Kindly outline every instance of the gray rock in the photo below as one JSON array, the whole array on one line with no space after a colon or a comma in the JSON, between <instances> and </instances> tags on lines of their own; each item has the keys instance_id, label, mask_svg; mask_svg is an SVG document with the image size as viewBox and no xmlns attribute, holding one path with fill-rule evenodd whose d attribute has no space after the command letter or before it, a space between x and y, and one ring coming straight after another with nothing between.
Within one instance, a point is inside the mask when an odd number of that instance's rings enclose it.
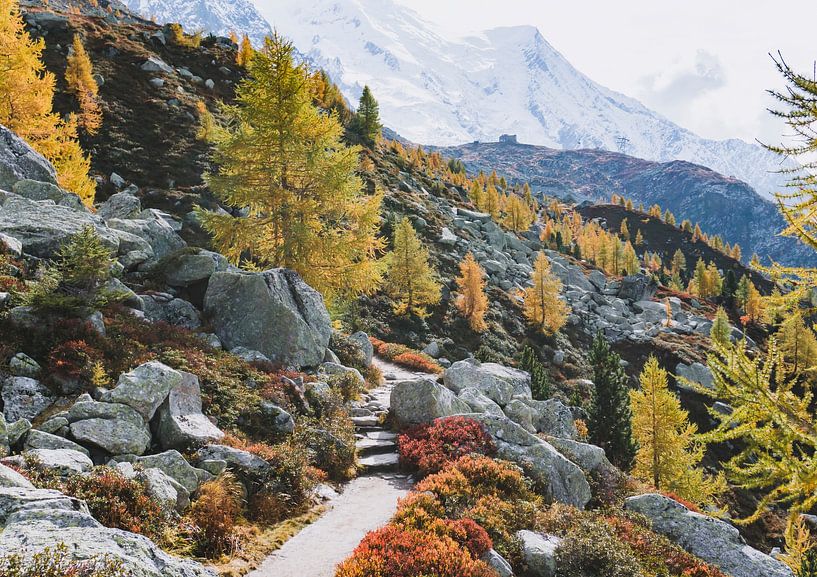
<instances>
[{"instance_id":1,"label":"gray rock","mask_svg":"<svg viewBox=\"0 0 817 577\"><path fill-rule=\"evenodd\" d=\"M446 369L443 375L443 381L446 387L457 393L466 388L475 388L501 406L505 406L514 396L531 397L530 382L530 375L526 372L493 363L480 363L472 358L454 363L450 368Z\"/></svg>"},{"instance_id":2,"label":"gray rock","mask_svg":"<svg viewBox=\"0 0 817 577\"><path fill-rule=\"evenodd\" d=\"M52 201L56 204L80 211L86 211L81 199L75 194L64 191L55 184L26 179L16 182L12 188L12 192L24 198L35 201L41 201L48 200Z\"/></svg>"},{"instance_id":3,"label":"gray rock","mask_svg":"<svg viewBox=\"0 0 817 577\"><path fill-rule=\"evenodd\" d=\"M422 352L427 355L436 359L443 355L440 345L437 341L433 341L424 348Z\"/></svg>"},{"instance_id":4,"label":"gray rock","mask_svg":"<svg viewBox=\"0 0 817 577\"><path fill-rule=\"evenodd\" d=\"M241 346L261 352L271 360L287 366L310 367L319 365L322 361L331 336L331 325L329 315L320 294L306 284L296 272L284 269L274 269L262 273L218 272L211 277L205 297L205 312L210 319L216 333L228 349Z\"/></svg>"},{"instance_id":5,"label":"gray rock","mask_svg":"<svg viewBox=\"0 0 817 577\"><path fill-rule=\"evenodd\" d=\"M155 56L150 56L140 67L142 71L154 73L161 72L167 74L174 74L174 68L163 61L163 60Z\"/></svg>"},{"instance_id":6,"label":"gray rock","mask_svg":"<svg viewBox=\"0 0 817 577\"><path fill-rule=\"evenodd\" d=\"M34 486L22 475L13 469L2 464L0 464L0 488L23 488L34 489Z\"/></svg>"},{"instance_id":7,"label":"gray rock","mask_svg":"<svg viewBox=\"0 0 817 577\"><path fill-rule=\"evenodd\" d=\"M34 449L24 453L37 459L39 467L54 471L58 474L64 476L79 474L90 471L93 467L93 463L87 454L75 450L65 449Z\"/></svg>"},{"instance_id":8,"label":"gray rock","mask_svg":"<svg viewBox=\"0 0 817 577\"><path fill-rule=\"evenodd\" d=\"M190 504L190 494L181 484L158 468L148 468L136 474L145 484L147 492L167 508L176 510L180 512L185 510Z\"/></svg>"},{"instance_id":9,"label":"gray rock","mask_svg":"<svg viewBox=\"0 0 817 577\"><path fill-rule=\"evenodd\" d=\"M199 250L197 254L181 254L169 257L165 262L163 267L165 280L169 285L176 287L187 287L195 283L208 280L216 272L228 270L229 264L225 257L217 253L203 250Z\"/></svg>"},{"instance_id":10,"label":"gray rock","mask_svg":"<svg viewBox=\"0 0 817 577\"><path fill-rule=\"evenodd\" d=\"M19 137L4 126L0 125L0 189L10 190L16 182L26 179L56 184L56 172L52 165L41 155L35 151Z\"/></svg>"},{"instance_id":11,"label":"gray rock","mask_svg":"<svg viewBox=\"0 0 817 577\"><path fill-rule=\"evenodd\" d=\"M97 447L112 455L127 454L142 455L150 444L151 438L150 433L141 414L126 404L87 401L77 403L70 408L68 416L71 436L79 442Z\"/></svg>"},{"instance_id":12,"label":"gray rock","mask_svg":"<svg viewBox=\"0 0 817 577\"><path fill-rule=\"evenodd\" d=\"M140 457L135 457L131 459L134 463L138 463L147 469L154 468L160 470L173 479L183 487L190 493L195 492L201 483L210 479L211 475L204 470L194 467L176 450L169 450L162 453Z\"/></svg>"},{"instance_id":13,"label":"gray rock","mask_svg":"<svg viewBox=\"0 0 817 577\"><path fill-rule=\"evenodd\" d=\"M0 249L6 253L14 257L21 257L23 248L21 242L15 238L4 234L0 234Z\"/></svg>"},{"instance_id":14,"label":"gray rock","mask_svg":"<svg viewBox=\"0 0 817 577\"><path fill-rule=\"evenodd\" d=\"M0 532L0 550L9 550L2 547L2 540L10 531L10 526L15 521L14 517L23 511L39 510L57 512L65 511L78 512L90 516L86 504L82 501L72 497L68 497L54 490L37 489L33 490L25 487L5 487L0 489L0 529L6 529ZM94 524L99 525L94 520Z\"/></svg>"},{"instance_id":15,"label":"gray rock","mask_svg":"<svg viewBox=\"0 0 817 577\"><path fill-rule=\"evenodd\" d=\"M590 487L580 467L566 458L551 445L542 439L528 432L508 418L491 416L486 414L471 414L467 416L481 422L494 440L499 458L517 463L538 486L547 498L574 506L581 509L589 502L591 495Z\"/></svg>"},{"instance_id":16,"label":"gray rock","mask_svg":"<svg viewBox=\"0 0 817 577\"><path fill-rule=\"evenodd\" d=\"M485 413L496 416L503 417L505 414L500 406L476 389L470 388L466 388L459 393L458 398L468 404L472 412L479 413Z\"/></svg>"},{"instance_id":17,"label":"gray rock","mask_svg":"<svg viewBox=\"0 0 817 577\"><path fill-rule=\"evenodd\" d=\"M103 397L104 402L125 404L133 408L143 417L146 422L152 419L156 411L168 396L171 390L182 384L183 377L181 373L157 361L152 361L141 365L129 372L120 375L116 387Z\"/></svg>"},{"instance_id":18,"label":"gray rock","mask_svg":"<svg viewBox=\"0 0 817 577\"><path fill-rule=\"evenodd\" d=\"M26 419L20 419L14 422L6 424L6 434L9 446L14 446L18 444L23 437L27 433L31 430L32 426L30 421Z\"/></svg>"},{"instance_id":19,"label":"gray rock","mask_svg":"<svg viewBox=\"0 0 817 577\"><path fill-rule=\"evenodd\" d=\"M699 385L710 390L714 389L714 376L709 368L701 363L697 362L688 365L680 363L676 366L675 373L681 379L677 379L677 386L691 390L695 388L684 383L683 379Z\"/></svg>"},{"instance_id":20,"label":"gray rock","mask_svg":"<svg viewBox=\"0 0 817 577\"><path fill-rule=\"evenodd\" d=\"M734 577L794 577L793 572L781 562L747 545L735 527L724 521L688 510L685 506L669 498L659 494L645 494L626 499L625 508L646 516L652 523L652 529L666 537L693 555L720 568L724 572Z\"/></svg>"},{"instance_id":21,"label":"gray rock","mask_svg":"<svg viewBox=\"0 0 817 577\"><path fill-rule=\"evenodd\" d=\"M10 452L10 445L8 435L8 426L4 416L0 411L0 458L7 456Z\"/></svg>"},{"instance_id":22,"label":"gray rock","mask_svg":"<svg viewBox=\"0 0 817 577\"><path fill-rule=\"evenodd\" d=\"M365 380L361 373L357 369L346 367L338 363L328 362L323 362L319 368L318 373L318 377L320 380L329 381L332 376L348 376L356 381L361 390L365 385Z\"/></svg>"},{"instance_id":23,"label":"gray rock","mask_svg":"<svg viewBox=\"0 0 817 577\"><path fill-rule=\"evenodd\" d=\"M363 353L366 366L371 366L374 354L374 349L372 344L369 339L368 335L365 332L359 331L349 336L349 340L356 344Z\"/></svg>"},{"instance_id":24,"label":"gray rock","mask_svg":"<svg viewBox=\"0 0 817 577\"><path fill-rule=\"evenodd\" d=\"M27 377L7 377L4 382L2 388L2 398L4 405L3 413L6 421L12 422L22 419L33 420L53 403L53 398L50 390L38 381Z\"/></svg>"},{"instance_id":25,"label":"gray rock","mask_svg":"<svg viewBox=\"0 0 817 577\"><path fill-rule=\"evenodd\" d=\"M260 408L266 425L269 432L274 435L289 435L293 433L295 429L295 422L292 416L285 410L279 406L271 402L263 402Z\"/></svg>"},{"instance_id":26,"label":"gray rock","mask_svg":"<svg viewBox=\"0 0 817 577\"><path fill-rule=\"evenodd\" d=\"M486 563L496 572L499 577L514 577L513 569L509 562L497 552L492 549L483 554L482 560Z\"/></svg>"},{"instance_id":27,"label":"gray rock","mask_svg":"<svg viewBox=\"0 0 817 577\"><path fill-rule=\"evenodd\" d=\"M440 243L447 246L453 246L457 244L458 238L449 228L443 227L439 240Z\"/></svg>"},{"instance_id":28,"label":"gray rock","mask_svg":"<svg viewBox=\"0 0 817 577\"><path fill-rule=\"evenodd\" d=\"M235 472L239 479L249 485L256 483L266 475L271 466L263 459L246 451L222 445L208 445L198 451L196 456L199 461L211 461L216 460L225 461L231 471Z\"/></svg>"},{"instance_id":29,"label":"gray rock","mask_svg":"<svg viewBox=\"0 0 817 577\"><path fill-rule=\"evenodd\" d=\"M147 218L131 219L112 218L106 222L110 228L126 232L141 238L146 241L153 251L153 258L157 260L162 258L186 247L186 243L173 229L167 222L151 213ZM145 211L139 216L145 216Z\"/></svg>"},{"instance_id":30,"label":"gray rock","mask_svg":"<svg viewBox=\"0 0 817 577\"><path fill-rule=\"evenodd\" d=\"M194 449L206 444L218 441L225 435L202 413L201 391L198 379L195 375L181 371L182 381L170 391L166 399L158 410L158 427L156 436L163 449L174 449L183 450Z\"/></svg>"},{"instance_id":31,"label":"gray rock","mask_svg":"<svg viewBox=\"0 0 817 577\"><path fill-rule=\"evenodd\" d=\"M69 440L59 436L34 429L30 431L26 437L24 445L24 450L36 450L40 449L47 450L69 450L89 456L90 454L85 448ZM66 425L68 424L67 419L63 419Z\"/></svg>"},{"instance_id":32,"label":"gray rock","mask_svg":"<svg viewBox=\"0 0 817 577\"><path fill-rule=\"evenodd\" d=\"M561 543L561 539L555 536L541 534L526 530L521 530L516 533L517 538L521 541L523 559L527 567L525 577L556 577L557 573L556 558L556 552Z\"/></svg>"},{"instance_id":33,"label":"gray rock","mask_svg":"<svg viewBox=\"0 0 817 577\"><path fill-rule=\"evenodd\" d=\"M542 433L556 437L571 439L575 439L578 435L575 425L575 420L570 408L557 399L550 399L542 401L524 398L522 400L526 405L534 410L534 414L532 422L535 432Z\"/></svg>"},{"instance_id":34,"label":"gray rock","mask_svg":"<svg viewBox=\"0 0 817 577\"><path fill-rule=\"evenodd\" d=\"M118 189L121 189L125 187L127 183L126 183L125 179L115 172L112 172L110 175L109 180L112 185Z\"/></svg>"},{"instance_id":35,"label":"gray rock","mask_svg":"<svg viewBox=\"0 0 817 577\"><path fill-rule=\"evenodd\" d=\"M265 355L258 351L239 346L230 350L230 353L248 362L270 362L270 359Z\"/></svg>"},{"instance_id":36,"label":"gray rock","mask_svg":"<svg viewBox=\"0 0 817 577\"><path fill-rule=\"evenodd\" d=\"M193 330L200 328L202 324L199 313L193 304L182 299L174 298L168 301L163 300L151 295L140 295L142 303L145 317L152 322L164 322L171 325Z\"/></svg>"},{"instance_id":37,"label":"gray rock","mask_svg":"<svg viewBox=\"0 0 817 577\"><path fill-rule=\"evenodd\" d=\"M652 278L642 274L636 274L624 278L621 282L621 286L618 292L618 297L631 302L644 301L651 299L655 294L658 288L656 283Z\"/></svg>"},{"instance_id":38,"label":"gray rock","mask_svg":"<svg viewBox=\"0 0 817 577\"><path fill-rule=\"evenodd\" d=\"M513 399L504 406L503 410L505 416L529 432L533 433L537 432L534 421L537 417L536 410L526 404L518 399Z\"/></svg>"},{"instance_id":39,"label":"gray rock","mask_svg":"<svg viewBox=\"0 0 817 577\"><path fill-rule=\"evenodd\" d=\"M33 359L24 353L18 353L13 356L9 362L9 367L13 375L23 377L35 378L39 375L41 368L39 364Z\"/></svg>"},{"instance_id":40,"label":"gray rock","mask_svg":"<svg viewBox=\"0 0 817 577\"><path fill-rule=\"evenodd\" d=\"M609 462L603 449L595 445L584 443L569 439L548 436L546 440L564 456L577 465L585 472L590 472L609 473L614 471L613 465Z\"/></svg>"},{"instance_id":41,"label":"gray rock","mask_svg":"<svg viewBox=\"0 0 817 577\"><path fill-rule=\"evenodd\" d=\"M97 213L103 220L118 219L134 219L138 217L142 210L141 203L138 197L128 191L125 191L114 194L98 207Z\"/></svg>"},{"instance_id":42,"label":"gray rock","mask_svg":"<svg viewBox=\"0 0 817 577\"><path fill-rule=\"evenodd\" d=\"M409 424L428 423L436 418L471 412L468 404L456 397L452 391L429 379L414 380L398 382L392 390L391 395L391 410L398 423Z\"/></svg>"}]
</instances>

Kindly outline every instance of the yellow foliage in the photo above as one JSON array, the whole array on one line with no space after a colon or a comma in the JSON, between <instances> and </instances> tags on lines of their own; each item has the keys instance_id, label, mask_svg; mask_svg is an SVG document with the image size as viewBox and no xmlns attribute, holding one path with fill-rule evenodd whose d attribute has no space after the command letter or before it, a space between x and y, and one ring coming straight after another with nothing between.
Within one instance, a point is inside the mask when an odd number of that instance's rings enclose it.
<instances>
[{"instance_id":1,"label":"yellow foliage","mask_svg":"<svg viewBox=\"0 0 817 577\"><path fill-rule=\"evenodd\" d=\"M244 34L237 52L236 59L236 63L240 66L248 67L250 64L255 53L248 35Z\"/></svg>"},{"instance_id":2,"label":"yellow foliage","mask_svg":"<svg viewBox=\"0 0 817 577\"><path fill-rule=\"evenodd\" d=\"M521 197L511 193L505 204L504 210L505 215L501 222L507 229L518 232L522 232L527 231L534 222L535 216L531 206Z\"/></svg>"},{"instance_id":3,"label":"yellow foliage","mask_svg":"<svg viewBox=\"0 0 817 577\"><path fill-rule=\"evenodd\" d=\"M460 270L460 275L456 280L460 294L456 301L456 307L468 321L471 328L477 332L483 332L488 328L484 318L488 308L488 301L485 289L484 271L474 258L473 254L469 252L459 266Z\"/></svg>"},{"instance_id":4,"label":"yellow foliage","mask_svg":"<svg viewBox=\"0 0 817 577\"><path fill-rule=\"evenodd\" d=\"M562 286L561 281L552 274L549 261L543 252L540 252L537 257L532 275L532 286L524 291L524 313L530 323L546 335L554 334L564 326L569 309L568 305L559 297Z\"/></svg>"},{"instance_id":5,"label":"yellow foliage","mask_svg":"<svg viewBox=\"0 0 817 577\"><path fill-rule=\"evenodd\" d=\"M92 63L78 34L73 37L73 52L68 56L65 77L69 92L75 95L80 107L80 113L78 117L78 125L90 135L97 135L102 123L102 112L99 101L98 94L99 88L93 77Z\"/></svg>"},{"instance_id":6,"label":"yellow foliage","mask_svg":"<svg viewBox=\"0 0 817 577\"><path fill-rule=\"evenodd\" d=\"M427 306L439 303L441 296L441 288L428 261L428 251L417 236L409 220L404 217L397 223L394 233L394 250L389 256L386 274L386 290L395 301L395 315L414 314L421 317L425 316Z\"/></svg>"}]
</instances>

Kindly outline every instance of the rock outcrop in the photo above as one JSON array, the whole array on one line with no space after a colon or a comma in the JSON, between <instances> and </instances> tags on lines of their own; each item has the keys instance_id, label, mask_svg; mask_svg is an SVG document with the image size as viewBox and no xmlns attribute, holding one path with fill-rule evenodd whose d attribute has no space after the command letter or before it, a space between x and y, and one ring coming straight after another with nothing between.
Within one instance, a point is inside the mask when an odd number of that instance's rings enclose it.
<instances>
[{"instance_id":1,"label":"rock outcrop","mask_svg":"<svg viewBox=\"0 0 817 577\"><path fill-rule=\"evenodd\" d=\"M391 411L398 423L405 424L413 424L426 423L432 421L436 418L471 412L470 406L465 402L457 397L452 391L429 379L417 379L419 380L402 381L397 383L391 393Z\"/></svg>"},{"instance_id":2,"label":"rock outcrop","mask_svg":"<svg viewBox=\"0 0 817 577\"><path fill-rule=\"evenodd\" d=\"M11 190L14 184L20 180L27 179L50 183L56 185L56 172L53 167L43 156L36 152L23 140L4 126L0 125L0 189Z\"/></svg>"}]
</instances>

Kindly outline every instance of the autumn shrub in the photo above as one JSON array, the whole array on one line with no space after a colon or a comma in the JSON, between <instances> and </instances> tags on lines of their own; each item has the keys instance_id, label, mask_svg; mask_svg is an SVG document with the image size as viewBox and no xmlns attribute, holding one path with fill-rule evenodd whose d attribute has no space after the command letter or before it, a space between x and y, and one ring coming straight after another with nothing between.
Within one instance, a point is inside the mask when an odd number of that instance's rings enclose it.
<instances>
[{"instance_id":1,"label":"autumn shrub","mask_svg":"<svg viewBox=\"0 0 817 577\"><path fill-rule=\"evenodd\" d=\"M563 539L556 552L556 563L559 569L560 577L646 577L629 545L618 540L612 530L600 523L595 523L582 519L571 529Z\"/></svg>"},{"instance_id":2,"label":"autumn shrub","mask_svg":"<svg viewBox=\"0 0 817 577\"><path fill-rule=\"evenodd\" d=\"M202 484L198 491L198 497L193 503L187 516L195 526L195 549L198 554L211 558L226 553L233 553L238 545L235 526L241 514L242 508L242 488L231 474L226 473L217 478Z\"/></svg>"},{"instance_id":3,"label":"autumn shrub","mask_svg":"<svg viewBox=\"0 0 817 577\"><path fill-rule=\"evenodd\" d=\"M88 383L92 380L94 366L103 359L103 353L97 349L89 345L83 340L63 342L53 349L49 355L48 362L48 371L62 379L79 380Z\"/></svg>"},{"instance_id":4,"label":"autumn shrub","mask_svg":"<svg viewBox=\"0 0 817 577\"><path fill-rule=\"evenodd\" d=\"M69 556L68 549L64 543L58 543L52 548L46 548L27 559L18 554L10 554L0 557L0 577L125 577L129 574L120 560L106 556L95 556L86 560L75 560Z\"/></svg>"},{"instance_id":5,"label":"autumn shrub","mask_svg":"<svg viewBox=\"0 0 817 577\"><path fill-rule=\"evenodd\" d=\"M343 401L347 402L359 399L362 392L363 387L358 376L353 372L343 372L338 374L330 375L327 379L327 383L331 388L339 393Z\"/></svg>"},{"instance_id":6,"label":"autumn shrub","mask_svg":"<svg viewBox=\"0 0 817 577\"><path fill-rule=\"evenodd\" d=\"M185 34L184 30L181 24L174 23L169 25L170 40L174 45L187 48L198 48L201 44L202 34L200 31L190 35Z\"/></svg>"},{"instance_id":7,"label":"autumn shrub","mask_svg":"<svg viewBox=\"0 0 817 577\"><path fill-rule=\"evenodd\" d=\"M319 418L305 417L299 420L293 438L293 444L307 452L309 464L327 473L330 479L340 482L350 479L354 476L356 451L354 426L346 411L341 408L336 407L331 409L325 408Z\"/></svg>"},{"instance_id":8,"label":"autumn shrub","mask_svg":"<svg viewBox=\"0 0 817 577\"><path fill-rule=\"evenodd\" d=\"M474 453L491 456L496 452L496 448L490 436L479 422L465 417L453 417L426 424L422 424L409 428L398 436L398 445L401 462L404 466L418 469L423 476L440 471L448 464L457 460L462 456Z\"/></svg>"},{"instance_id":9,"label":"autumn shrub","mask_svg":"<svg viewBox=\"0 0 817 577\"><path fill-rule=\"evenodd\" d=\"M339 565L336 571L336 577L419 577L423 576L446 577L496 577L494 571L484 562L474 558L468 549L462 547L450 537L388 525L367 535L356 549L351 557Z\"/></svg>"},{"instance_id":10,"label":"autumn shrub","mask_svg":"<svg viewBox=\"0 0 817 577\"><path fill-rule=\"evenodd\" d=\"M443 372L443 368L430 356L412 349L403 345L391 343L387 343L371 336L370 338L376 353L380 357L410 370L434 374L439 374Z\"/></svg>"}]
</instances>

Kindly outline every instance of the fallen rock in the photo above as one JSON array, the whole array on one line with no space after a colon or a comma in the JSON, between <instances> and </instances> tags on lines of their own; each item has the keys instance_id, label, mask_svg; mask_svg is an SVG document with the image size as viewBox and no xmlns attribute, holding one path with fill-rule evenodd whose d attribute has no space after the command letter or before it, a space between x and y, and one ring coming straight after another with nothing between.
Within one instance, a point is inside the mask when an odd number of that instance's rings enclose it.
<instances>
[{"instance_id":1,"label":"fallen rock","mask_svg":"<svg viewBox=\"0 0 817 577\"><path fill-rule=\"evenodd\" d=\"M581 509L588 503L591 497L590 487L580 467L565 457L551 445L542 439L526 431L519 425L504 417L497 417L485 414L470 414L464 415L482 423L496 444L498 457L518 464L539 487L541 492L549 499L571 505Z\"/></svg>"},{"instance_id":2,"label":"fallen rock","mask_svg":"<svg viewBox=\"0 0 817 577\"><path fill-rule=\"evenodd\" d=\"M146 422L151 420L159 407L167 398L171 390L182 384L183 377L181 373L157 361L152 361L141 365L127 373L120 375L116 387L101 398L104 402L128 405L139 413Z\"/></svg>"},{"instance_id":3,"label":"fallen rock","mask_svg":"<svg viewBox=\"0 0 817 577\"><path fill-rule=\"evenodd\" d=\"M524 577L556 577L557 573L556 558L556 552L561 543L561 539L555 536L542 534L522 529L515 534L521 543L522 556L527 568Z\"/></svg>"},{"instance_id":4,"label":"fallen rock","mask_svg":"<svg viewBox=\"0 0 817 577\"><path fill-rule=\"evenodd\" d=\"M653 297L657 291L658 285L652 278L642 274L637 274L623 278L618 293L618 298L631 301L629 302L647 301Z\"/></svg>"},{"instance_id":5,"label":"fallen rock","mask_svg":"<svg viewBox=\"0 0 817 577\"><path fill-rule=\"evenodd\" d=\"M108 220L107 223L110 228L126 232L141 238L146 241L153 251L153 257L151 261L158 260L186 247L186 243L164 219L158 217L152 213L148 213L147 218L131 219L116 218ZM145 217L145 211L140 215Z\"/></svg>"},{"instance_id":6,"label":"fallen rock","mask_svg":"<svg viewBox=\"0 0 817 577\"><path fill-rule=\"evenodd\" d=\"M50 390L38 381L27 377L7 377L4 382L2 388L2 398L4 405L3 413L6 421L13 422L22 419L32 420L38 416L53 403L53 398Z\"/></svg>"},{"instance_id":7,"label":"fallen rock","mask_svg":"<svg viewBox=\"0 0 817 577\"><path fill-rule=\"evenodd\" d=\"M452 391L429 379L420 379L418 380L402 381L397 383L391 393L391 411L398 423L405 424L416 424L430 422L437 418L472 412L469 405L455 396Z\"/></svg>"},{"instance_id":8,"label":"fallen rock","mask_svg":"<svg viewBox=\"0 0 817 577\"><path fill-rule=\"evenodd\" d=\"M59 436L34 429L30 431L26 437L24 445L25 450L43 449L50 450L69 450L78 452L90 456L89 452L83 447L74 442ZM64 419L67 426L68 420Z\"/></svg>"},{"instance_id":9,"label":"fallen rock","mask_svg":"<svg viewBox=\"0 0 817 577\"><path fill-rule=\"evenodd\" d=\"M0 125L0 189L10 190L17 181L26 179L57 184L55 169L44 157L35 151L26 142L4 126Z\"/></svg>"},{"instance_id":10,"label":"fallen rock","mask_svg":"<svg viewBox=\"0 0 817 577\"><path fill-rule=\"evenodd\" d=\"M68 412L71 436L81 443L86 443L103 450L112 455L130 454L139 455L143 454L149 446L151 441L150 433L141 414L126 404L89 401L75 403Z\"/></svg>"},{"instance_id":11,"label":"fallen rock","mask_svg":"<svg viewBox=\"0 0 817 577\"><path fill-rule=\"evenodd\" d=\"M306 284L296 272L284 269L275 269L260 273L234 272L216 272L210 279L205 298L205 312L211 321L216 333L227 348L243 347L260 352L273 361L286 366L313 367L322 363L331 335L331 325L329 315L320 294Z\"/></svg>"},{"instance_id":12,"label":"fallen rock","mask_svg":"<svg viewBox=\"0 0 817 577\"><path fill-rule=\"evenodd\" d=\"M199 450L196 455L197 462L208 461L225 461L229 469L233 471L242 482L249 488L261 481L269 470L271 466L265 460L249 452L222 445L209 445Z\"/></svg>"},{"instance_id":13,"label":"fallen rock","mask_svg":"<svg viewBox=\"0 0 817 577\"><path fill-rule=\"evenodd\" d=\"M660 494L644 494L626 499L624 508L644 515L651 521L653 530L663 535L693 555L716 566L732 577L794 577L793 572L783 563L747 545L736 528L727 522L692 511L676 501Z\"/></svg>"},{"instance_id":14,"label":"fallen rock","mask_svg":"<svg viewBox=\"0 0 817 577\"><path fill-rule=\"evenodd\" d=\"M58 186L51 183L37 181L26 179L16 182L12 189L12 192L24 198L35 201L52 201L58 205L65 206L74 210L81 211L87 211L78 195L71 193L65 191Z\"/></svg>"},{"instance_id":15,"label":"fallen rock","mask_svg":"<svg viewBox=\"0 0 817 577\"><path fill-rule=\"evenodd\" d=\"M126 461L140 464L147 469L153 468L158 469L176 481L190 493L195 492L202 482L210 480L211 475L204 470L194 467L176 450L169 450L162 453L140 457L129 456L117 458L118 461Z\"/></svg>"},{"instance_id":16,"label":"fallen rock","mask_svg":"<svg viewBox=\"0 0 817 577\"><path fill-rule=\"evenodd\" d=\"M443 373L443 381L446 387L457 393L466 388L476 389L499 405L503 407L515 396L531 398L530 375L523 371L492 363L480 363L474 359L468 359L463 361L456 362Z\"/></svg>"},{"instance_id":17,"label":"fallen rock","mask_svg":"<svg viewBox=\"0 0 817 577\"><path fill-rule=\"evenodd\" d=\"M485 413L496 416L503 417L505 414L499 405L476 389L470 388L466 388L459 393L458 398L468 404L472 412L479 413Z\"/></svg>"},{"instance_id":18,"label":"fallen rock","mask_svg":"<svg viewBox=\"0 0 817 577\"><path fill-rule=\"evenodd\" d=\"M40 374L41 368L39 364L34 359L23 353L18 353L13 356L9 362L9 367L13 375L16 376L35 378Z\"/></svg>"},{"instance_id":19,"label":"fallen rock","mask_svg":"<svg viewBox=\"0 0 817 577\"><path fill-rule=\"evenodd\" d=\"M128 191L123 191L115 194L110 197L97 208L97 215L106 221L114 218L123 219L134 219L138 217L142 210L140 199Z\"/></svg>"},{"instance_id":20,"label":"fallen rock","mask_svg":"<svg viewBox=\"0 0 817 577\"><path fill-rule=\"evenodd\" d=\"M65 476L84 473L90 471L93 467L93 463L88 455L78 451L67 449L34 449L24 453L36 459L39 467L53 471L62 476Z\"/></svg>"},{"instance_id":21,"label":"fallen rock","mask_svg":"<svg viewBox=\"0 0 817 577\"><path fill-rule=\"evenodd\" d=\"M697 384L707 389L714 390L714 377L710 369L706 365L696 362L689 365L680 362L676 367L675 372L677 376L682 378L677 380L678 386L692 391L694 388L687 384L681 379Z\"/></svg>"},{"instance_id":22,"label":"fallen rock","mask_svg":"<svg viewBox=\"0 0 817 577\"><path fill-rule=\"evenodd\" d=\"M221 272L229 269L229 264L226 258L217 253L200 249L194 253L183 253L169 257L163 264L164 277L168 285L176 287L187 287L196 283L208 280L216 272Z\"/></svg>"},{"instance_id":23,"label":"fallen rock","mask_svg":"<svg viewBox=\"0 0 817 577\"><path fill-rule=\"evenodd\" d=\"M28 479L27 479L21 474L15 470L0 463L0 488L23 488L34 489L34 487Z\"/></svg>"},{"instance_id":24,"label":"fallen rock","mask_svg":"<svg viewBox=\"0 0 817 577\"><path fill-rule=\"evenodd\" d=\"M182 379L169 393L166 399L158 410L158 420L157 438L163 449L172 449L185 450L194 449L207 444L221 440L224 435L202 412L201 392L198 378L192 374L184 372L180 372Z\"/></svg>"},{"instance_id":25,"label":"fallen rock","mask_svg":"<svg viewBox=\"0 0 817 577\"><path fill-rule=\"evenodd\" d=\"M367 367L371 365L373 361L374 349L372 344L367 334L361 331L359 331L349 336L349 340L358 346L363 354L365 363Z\"/></svg>"}]
</instances>

